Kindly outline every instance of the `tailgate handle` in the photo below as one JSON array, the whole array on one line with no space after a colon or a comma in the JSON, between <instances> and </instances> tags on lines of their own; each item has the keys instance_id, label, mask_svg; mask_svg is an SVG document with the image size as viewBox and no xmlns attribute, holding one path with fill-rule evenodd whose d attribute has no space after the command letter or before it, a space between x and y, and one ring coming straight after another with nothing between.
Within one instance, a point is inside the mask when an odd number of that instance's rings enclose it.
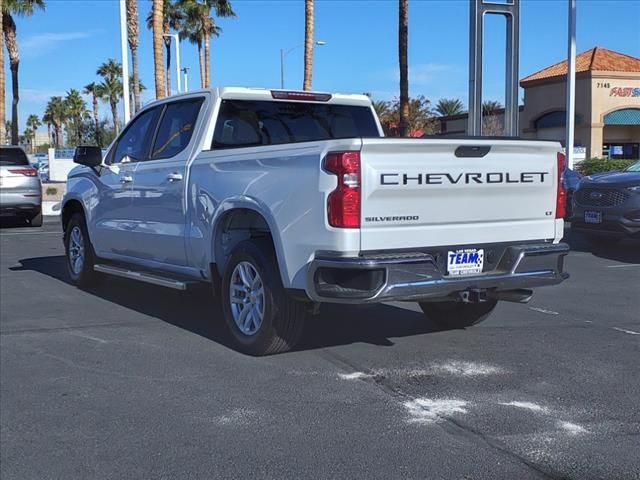
<instances>
[{"instance_id":1,"label":"tailgate handle","mask_svg":"<svg viewBox=\"0 0 640 480\"><path fill-rule=\"evenodd\" d=\"M469 145L467 146L460 146L456 148L455 152L455 156L461 158L468 158L470 157L475 158L479 158L483 157L490 151L491 147L489 146L475 146Z\"/></svg>"}]
</instances>

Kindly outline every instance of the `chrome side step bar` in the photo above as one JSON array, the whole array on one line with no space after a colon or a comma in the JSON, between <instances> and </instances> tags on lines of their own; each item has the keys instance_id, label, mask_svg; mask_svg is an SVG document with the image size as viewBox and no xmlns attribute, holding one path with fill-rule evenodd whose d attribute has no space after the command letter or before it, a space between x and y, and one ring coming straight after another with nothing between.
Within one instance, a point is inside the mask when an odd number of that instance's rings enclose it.
<instances>
[{"instance_id":1,"label":"chrome side step bar","mask_svg":"<svg viewBox=\"0 0 640 480\"><path fill-rule=\"evenodd\" d=\"M107 274L126 278L152 284L178 290L186 290L188 282L158 275L146 272L135 271L124 268L111 265L97 264L93 266L95 271Z\"/></svg>"}]
</instances>

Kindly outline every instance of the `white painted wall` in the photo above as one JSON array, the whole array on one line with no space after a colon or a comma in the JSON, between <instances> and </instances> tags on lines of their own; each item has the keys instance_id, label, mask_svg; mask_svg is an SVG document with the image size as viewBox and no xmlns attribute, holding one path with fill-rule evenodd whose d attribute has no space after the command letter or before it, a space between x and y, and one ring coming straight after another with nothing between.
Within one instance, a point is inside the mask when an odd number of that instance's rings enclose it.
<instances>
[{"instance_id":1,"label":"white painted wall","mask_svg":"<svg viewBox=\"0 0 640 480\"><path fill-rule=\"evenodd\" d=\"M77 165L74 163L72 158L55 158L55 149L51 148L48 150L49 160L49 180L52 182L66 182L69 172Z\"/></svg>"}]
</instances>

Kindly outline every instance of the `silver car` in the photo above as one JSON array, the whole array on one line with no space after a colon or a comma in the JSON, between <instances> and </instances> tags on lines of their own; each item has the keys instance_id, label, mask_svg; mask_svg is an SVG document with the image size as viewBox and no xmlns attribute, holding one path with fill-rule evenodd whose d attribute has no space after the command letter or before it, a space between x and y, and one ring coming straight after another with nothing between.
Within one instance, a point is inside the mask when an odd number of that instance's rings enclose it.
<instances>
[{"instance_id":1,"label":"silver car","mask_svg":"<svg viewBox=\"0 0 640 480\"><path fill-rule=\"evenodd\" d=\"M26 154L22 148L17 146L0 146L0 217L11 217L26 220L31 226L38 227L42 225L42 197L41 182L36 169L30 165Z\"/></svg>"}]
</instances>

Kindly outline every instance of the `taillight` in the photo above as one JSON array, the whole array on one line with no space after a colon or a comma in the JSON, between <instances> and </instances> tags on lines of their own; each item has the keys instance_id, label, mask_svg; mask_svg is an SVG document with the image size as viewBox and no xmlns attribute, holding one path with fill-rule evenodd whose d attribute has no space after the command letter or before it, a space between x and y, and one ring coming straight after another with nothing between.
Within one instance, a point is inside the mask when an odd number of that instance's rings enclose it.
<instances>
[{"instance_id":1,"label":"taillight","mask_svg":"<svg viewBox=\"0 0 640 480\"><path fill-rule=\"evenodd\" d=\"M322 93L306 92L292 91L272 90L271 92L272 98L279 100L309 101L327 102L332 98L332 94Z\"/></svg>"},{"instance_id":2,"label":"taillight","mask_svg":"<svg viewBox=\"0 0 640 480\"><path fill-rule=\"evenodd\" d=\"M557 156L557 169L558 173L557 182L557 191L556 214L557 219L565 217L566 213L566 204L567 196L564 184L564 174L566 167L566 158L564 154L558 151Z\"/></svg>"},{"instance_id":3,"label":"taillight","mask_svg":"<svg viewBox=\"0 0 640 480\"><path fill-rule=\"evenodd\" d=\"M338 187L328 196L328 220L331 227L344 228L360 228L361 195L360 188L360 151L346 151L328 153L324 160L323 166L325 170L336 175L338 179Z\"/></svg>"},{"instance_id":4,"label":"taillight","mask_svg":"<svg viewBox=\"0 0 640 480\"><path fill-rule=\"evenodd\" d=\"M15 174L19 174L30 177L34 177L37 176L37 170L29 168L27 169L9 169L9 172Z\"/></svg>"}]
</instances>

